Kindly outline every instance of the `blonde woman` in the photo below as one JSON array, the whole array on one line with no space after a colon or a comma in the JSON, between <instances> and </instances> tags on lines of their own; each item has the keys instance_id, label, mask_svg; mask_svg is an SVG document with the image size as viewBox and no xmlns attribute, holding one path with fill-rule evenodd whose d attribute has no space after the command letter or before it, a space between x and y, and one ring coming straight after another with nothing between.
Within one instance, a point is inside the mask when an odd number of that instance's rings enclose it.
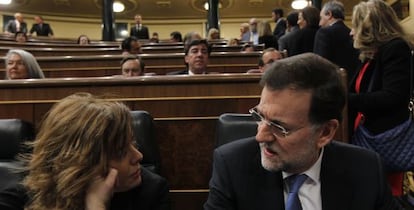
<instances>
[{"instance_id":1,"label":"blonde woman","mask_svg":"<svg viewBox=\"0 0 414 210\"><path fill-rule=\"evenodd\" d=\"M53 106L45 118L33 144L33 153L27 158L27 174L21 185L17 185L0 192L0 209L21 209L34 210L55 209L78 210L91 209L95 210L108 209L126 210L133 209L145 209L150 210L169 209L168 198L168 188L165 179L148 171L139 164L143 156L135 146L131 124L131 118L130 111L124 104L101 99L87 93L78 93L65 98Z\"/></svg>"},{"instance_id":2,"label":"blonde woman","mask_svg":"<svg viewBox=\"0 0 414 210\"><path fill-rule=\"evenodd\" d=\"M410 96L410 47L405 37L406 36L393 9L383 1L379 0L368 0L370 1L358 3L353 9L351 34L354 40L353 46L360 51L360 57L362 64L357 70L356 74L350 84L350 88L348 97L349 113L350 131L350 135L353 136L353 130L362 125L370 132L374 135L384 132L406 121L409 115L407 107ZM388 180L393 190L393 194L397 196L402 194L403 173L388 173Z\"/></svg>"}]
</instances>

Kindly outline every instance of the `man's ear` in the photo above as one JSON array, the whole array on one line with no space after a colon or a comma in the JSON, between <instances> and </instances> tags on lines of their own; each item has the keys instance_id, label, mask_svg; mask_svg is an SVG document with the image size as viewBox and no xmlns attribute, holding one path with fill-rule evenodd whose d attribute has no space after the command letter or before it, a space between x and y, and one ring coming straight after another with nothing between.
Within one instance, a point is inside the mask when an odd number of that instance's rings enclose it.
<instances>
[{"instance_id":1,"label":"man's ear","mask_svg":"<svg viewBox=\"0 0 414 210\"><path fill-rule=\"evenodd\" d=\"M325 123L319 128L317 144L319 148L321 148L323 147L331 141L334 137L337 130L339 126L339 124L338 120L334 119L332 119Z\"/></svg>"}]
</instances>

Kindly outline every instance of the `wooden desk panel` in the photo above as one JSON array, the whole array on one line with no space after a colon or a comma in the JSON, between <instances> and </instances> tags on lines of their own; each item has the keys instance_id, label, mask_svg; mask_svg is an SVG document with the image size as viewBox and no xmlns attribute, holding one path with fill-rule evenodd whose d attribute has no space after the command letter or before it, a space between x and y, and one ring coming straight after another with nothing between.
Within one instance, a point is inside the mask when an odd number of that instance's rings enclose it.
<instances>
[{"instance_id":1,"label":"wooden desk panel","mask_svg":"<svg viewBox=\"0 0 414 210\"><path fill-rule=\"evenodd\" d=\"M124 79L114 78L45 79L41 80L0 81L0 118L18 118L33 122L35 126L39 125L43 116L56 101L75 92L88 92L99 95L105 94L111 95L111 99L125 102L133 110L145 110L151 113L155 120L156 132L156 139L160 147L162 166L162 173L168 180L172 190L208 189L208 182L211 175L212 153L215 142L215 126L219 115L226 112L234 112L247 113L247 110L258 103L261 89L258 83L261 75L223 75L179 76L140 77Z\"/></svg>"}]
</instances>

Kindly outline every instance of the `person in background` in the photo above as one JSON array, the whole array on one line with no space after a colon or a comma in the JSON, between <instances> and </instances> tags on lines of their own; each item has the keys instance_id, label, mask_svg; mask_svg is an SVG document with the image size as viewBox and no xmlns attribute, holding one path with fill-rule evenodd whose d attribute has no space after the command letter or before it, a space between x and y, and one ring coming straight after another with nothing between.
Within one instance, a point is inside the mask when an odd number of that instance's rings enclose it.
<instances>
[{"instance_id":1,"label":"person in background","mask_svg":"<svg viewBox=\"0 0 414 210\"><path fill-rule=\"evenodd\" d=\"M24 79L36 79L45 78L44 74L38 63L35 58L32 54L24 50L18 49L10 49L6 55L5 59L6 75L5 80Z\"/></svg>"},{"instance_id":2,"label":"person in background","mask_svg":"<svg viewBox=\"0 0 414 210\"><path fill-rule=\"evenodd\" d=\"M257 45L259 42L259 36L257 28L258 24L258 20L256 18L252 18L249 20L250 32L250 39L249 41L253 43L255 45Z\"/></svg>"},{"instance_id":3,"label":"person in background","mask_svg":"<svg viewBox=\"0 0 414 210\"><path fill-rule=\"evenodd\" d=\"M396 210L400 209L387 184L380 158L377 153L333 140L341 120L346 98L346 92L338 72L339 68L329 61L313 53L303 54L282 59L270 66L262 76L260 83L263 87L259 104L248 111L258 124L256 136L234 141L216 148L213 155L213 163L212 176L209 183L209 194L203 210L237 210L268 209L282 210L286 209L323 210L341 209L346 210Z\"/></svg>"},{"instance_id":4,"label":"person in background","mask_svg":"<svg viewBox=\"0 0 414 210\"><path fill-rule=\"evenodd\" d=\"M208 32L207 39L207 41L217 40L220 39L220 33L218 29L214 28L210 28Z\"/></svg>"},{"instance_id":5,"label":"person in background","mask_svg":"<svg viewBox=\"0 0 414 210\"><path fill-rule=\"evenodd\" d=\"M239 46L240 44L240 40L236 38L233 38L229 40L227 44L229 46Z\"/></svg>"},{"instance_id":6,"label":"person in background","mask_svg":"<svg viewBox=\"0 0 414 210\"><path fill-rule=\"evenodd\" d=\"M35 24L33 24L31 29L30 30L30 35L32 35L35 31L37 36L49 36L53 37L54 34L52 29L48 23L44 23L43 18L40 16L35 16L34 18Z\"/></svg>"},{"instance_id":7,"label":"person in background","mask_svg":"<svg viewBox=\"0 0 414 210\"><path fill-rule=\"evenodd\" d=\"M151 39L150 38L149 42L154 43L159 43L159 36L157 32L153 32Z\"/></svg>"},{"instance_id":8,"label":"person in background","mask_svg":"<svg viewBox=\"0 0 414 210\"><path fill-rule=\"evenodd\" d=\"M241 52L254 52L255 51L254 46L250 45L252 44L247 43L246 44L245 43L241 49Z\"/></svg>"},{"instance_id":9,"label":"person in background","mask_svg":"<svg viewBox=\"0 0 414 210\"><path fill-rule=\"evenodd\" d=\"M250 28L249 23L242 23L240 26L240 40L244 42L249 42L250 40Z\"/></svg>"},{"instance_id":10,"label":"person in background","mask_svg":"<svg viewBox=\"0 0 414 210\"><path fill-rule=\"evenodd\" d=\"M201 37L200 33L193 31L192 32L188 32L184 37L183 42L184 46L184 50L188 48L188 46L193 40L197 40L197 39L199 40L203 38Z\"/></svg>"},{"instance_id":11,"label":"person in background","mask_svg":"<svg viewBox=\"0 0 414 210\"><path fill-rule=\"evenodd\" d=\"M144 75L145 71L145 64L142 59L138 56L134 55L129 55L125 57L124 57L121 62L121 67L122 75L126 77L140 76Z\"/></svg>"},{"instance_id":12,"label":"person in background","mask_svg":"<svg viewBox=\"0 0 414 210\"><path fill-rule=\"evenodd\" d=\"M26 43L28 39L26 33L20 32L16 32L15 35L15 41L19 43Z\"/></svg>"},{"instance_id":13,"label":"person in background","mask_svg":"<svg viewBox=\"0 0 414 210\"><path fill-rule=\"evenodd\" d=\"M292 33L291 37L286 47L288 56L291 56L307 52L313 52L314 45L315 35L319 28L320 12L318 8L311 6L309 6L299 11L298 18L298 24L300 29L290 33Z\"/></svg>"},{"instance_id":14,"label":"person in background","mask_svg":"<svg viewBox=\"0 0 414 210\"><path fill-rule=\"evenodd\" d=\"M134 36L139 39L149 39L149 32L148 27L144 26L142 23L142 16L139 14L138 14L134 16L135 24L131 27L130 32L130 36Z\"/></svg>"},{"instance_id":15,"label":"person in background","mask_svg":"<svg viewBox=\"0 0 414 210\"><path fill-rule=\"evenodd\" d=\"M258 37L259 44L264 44L264 48L276 48L276 50L278 45L277 42L277 37L272 34L271 27L268 21L260 21L258 25L258 29L259 39Z\"/></svg>"},{"instance_id":16,"label":"person in background","mask_svg":"<svg viewBox=\"0 0 414 210\"><path fill-rule=\"evenodd\" d=\"M169 72L168 75L175 75L184 74L193 75L204 74L208 74L207 66L209 60L209 56L211 52L211 48L207 40L203 39L194 39L186 46L185 51L185 57L184 57L187 68L186 70L181 71Z\"/></svg>"},{"instance_id":17,"label":"person in background","mask_svg":"<svg viewBox=\"0 0 414 210\"><path fill-rule=\"evenodd\" d=\"M77 44L82 45L88 45L90 44L90 40L88 36L86 35L80 35L77 40Z\"/></svg>"},{"instance_id":18,"label":"person in background","mask_svg":"<svg viewBox=\"0 0 414 210\"><path fill-rule=\"evenodd\" d=\"M141 44L137 38L133 36L126 38L122 41L121 45L122 55L128 55L132 54L133 55L140 54L142 53Z\"/></svg>"},{"instance_id":19,"label":"person in background","mask_svg":"<svg viewBox=\"0 0 414 210\"><path fill-rule=\"evenodd\" d=\"M283 9L282 9L277 8L272 11L272 20L276 23L275 27L273 31L273 35L276 37L276 41L277 40L282 36L284 35L287 27L286 24L286 20L283 19Z\"/></svg>"},{"instance_id":20,"label":"person in background","mask_svg":"<svg viewBox=\"0 0 414 210\"><path fill-rule=\"evenodd\" d=\"M8 34L13 34L17 32L20 32L27 33L27 25L24 21L23 15L20 13L15 13L14 16L15 19L14 20L10 20L7 24L5 28L5 33Z\"/></svg>"},{"instance_id":21,"label":"person in background","mask_svg":"<svg viewBox=\"0 0 414 210\"><path fill-rule=\"evenodd\" d=\"M183 42L182 38L182 34L178 31L173 31L172 33L171 31L170 37L170 41L173 42Z\"/></svg>"},{"instance_id":22,"label":"person in background","mask_svg":"<svg viewBox=\"0 0 414 210\"><path fill-rule=\"evenodd\" d=\"M33 210L56 209L131 210L135 209L150 210L169 210L168 187L166 180L158 175L151 172L140 164L143 156L137 147L133 136L132 119L130 111L126 105L96 97L88 93L76 93L62 99L53 106L45 116L36 138L30 145L33 152L24 159L24 173L27 173L22 182L10 184L6 189L0 192L0 209L17 210L29 209Z\"/></svg>"},{"instance_id":23,"label":"person in background","mask_svg":"<svg viewBox=\"0 0 414 210\"><path fill-rule=\"evenodd\" d=\"M264 50L263 49L263 53L258 63L258 69L251 69L246 72L248 73L264 73L274 62L283 58L282 54L277 50L274 48L268 48Z\"/></svg>"},{"instance_id":24,"label":"person in background","mask_svg":"<svg viewBox=\"0 0 414 210\"><path fill-rule=\"evenodd\" d=\"M321 28L316 32L313 52L321 56L326 58L340 67L346 70L348 78L348 83L353 78L356 67L359 63L357 50L353 47L352 38L350 35L350 29L343 23L345 16L344 7L342 3L336 0L332 0L325 3L320 13L320 20L319 24Z\"/></svg>"},{"instance_id":25,"label":"person in background","mask_svg":"<svg viewBox=\"0 0 414 210\"><path fill-rule=\"evenodd\" d=\"M287 51L287 44L291 38L292 34L295 34L291 32L293 32L299 30L299 27L297 23L298 21L298 12L296 11L292 11L294 12L289 13L286 18L286 27L287 25L286 33L278 39L278 47L279 51Z\"/></svg>"},{"instance_id":26,"label":"person in background","mask_svg":"<svg viewBox=\"0 0 414 210\"><path fill-rule=\"evenodd\" d=\"M409 112L407 108L410 97L410 69L411 49L406 38L406 34L401 26L397 17L394 11L388 4L381 0L369 0L366 2L361 2L353 7L351 34L354 40L353 45L355 48L360 50L360 57L362 64L357 70L356 74L352 79L349 87L348 102L348 114L350 135L352 138L354 129L361 124L373 135L382 133L408 120ZM392 173L388 172L388 180L392 188L393 195L398 196L402 195L403 177L403 172Z\"/></svg>"}]
</instances>

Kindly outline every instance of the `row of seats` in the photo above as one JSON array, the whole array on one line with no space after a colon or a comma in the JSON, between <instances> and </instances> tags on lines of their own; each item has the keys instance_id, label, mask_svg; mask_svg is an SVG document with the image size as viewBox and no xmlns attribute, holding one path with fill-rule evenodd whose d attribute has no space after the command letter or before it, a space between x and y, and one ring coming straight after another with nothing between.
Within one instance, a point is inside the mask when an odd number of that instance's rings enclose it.
<instances>
[{"instance_id":1,"label":"row of seats","mask_svg":"<svg viewBox=\"0 0 414 210\"><path fill-rule=\"evenodd\" d=\"M34 140L34 129L31 123L16 119L0 119L0 190L7 186L7 183L12 183L9 181L17 178L8 170L16 166L16 155L22 152L28 152L22 150L22 142ZM159 149L155 139L155 134L153 118L147 111L131 111L133 121L132 125L135 138L143 155L143 159L141 163L143 166L156 173L160 174L161 161ZM256 134L257 125L250 116L249 114L233 114L227 113L221 115L218 120L217 127L216 146L218 146L242 138L253 136Z\"/></svg>"}]
</instances>

